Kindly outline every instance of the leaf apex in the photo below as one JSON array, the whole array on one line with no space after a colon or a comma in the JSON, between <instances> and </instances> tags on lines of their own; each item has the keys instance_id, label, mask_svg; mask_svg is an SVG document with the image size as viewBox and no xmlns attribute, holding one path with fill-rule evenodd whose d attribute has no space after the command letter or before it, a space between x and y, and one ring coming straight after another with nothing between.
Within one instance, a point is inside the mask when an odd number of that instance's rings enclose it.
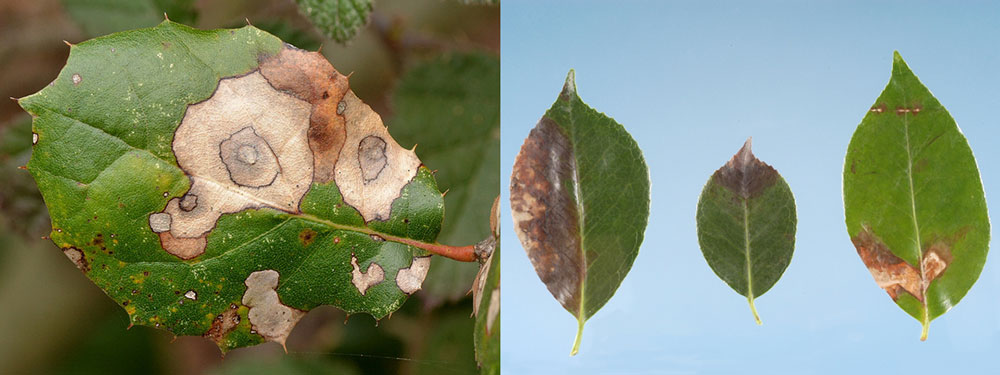
<instances>
[{"instance_id":1,"label":"leaf apex","mask_svg":"<svg viewBox=\"0 0 1000 375\"><path fill-rule=\"evenodd\" d=\"M576 96L577 89L575 82L575 69L570 69L567 75L562 92L560 96L563 98L567 99L572 96Z\"/></svg>"}]
</instances>

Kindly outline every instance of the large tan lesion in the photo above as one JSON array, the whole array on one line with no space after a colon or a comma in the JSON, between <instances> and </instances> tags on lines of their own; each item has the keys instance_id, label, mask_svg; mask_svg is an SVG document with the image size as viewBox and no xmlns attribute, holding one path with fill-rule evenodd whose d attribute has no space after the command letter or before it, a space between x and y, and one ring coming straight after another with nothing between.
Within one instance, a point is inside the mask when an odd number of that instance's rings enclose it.
<instances>
[{"instance_id":1,"label":"large tan lesion","mask_svg":"<svg viewBox=\"0 0 1000 375\"><path fill-rule=\"evenodd\" d=\"M284 346L287 338L298 321L304 316L305 312L282 304L276 291L280 275L276 270L263 270L251 273L244 282L247 288L242 298L241 303L249 307L248 318L254 331L269 341L274 341Z\"/></svg>"},{"instance_id":2,"label":"large tan lesion","mask_svg":"<svg viewBox=\"0 0 1000 375\"><path fill-rule=\"evenodd\" d=\"M393 201L400 196L402 188L415 177L420 163L414 152L400 147L390 136L380 117L350 91L347 77L339 73L322 55L287 46L279 54L261 58L259 69L246 75L221 79L215 93L207 101L190 105L174 136L172 146L179 165L192 182L189 191L168 201L163 211L150 213L149 228L159 235L162 246L168 252L183 259L192 259L204 253L208 235L222 215L254 208L270 208L298 214L300 201L313 183L335 182L347 204L356 208L366 221L389 219Z\"/></svg>"},{"instance_id":3,"label":"large tan lesion","mask_svg":"<svg viewBox=\"0 0 1000 375\"><path fill-rule=\"evenodd\" d=\"M414 178L421 163L413 151L404 149L390 136L379 115L355 96L351 91L344 96L343 116L347 120L346 139L335 168L335 180L346 203L356 208L366 221L379 220L387 220L390 216L392 202L400 196L402 188Z\"/></svg>"},{"instance_id":4,"label":"large tan lesion","mask_svg":"<svg viewBox=\"0 0 1000 375\"><path fill-rule=\"evenodd\" d=\"M919 268L912 265L892 253L885 243L875 235L869 227L865 226L858 235L851 239L859 255L878 285L888 293L893 300L897 300L903 293L908 293L924 304L927 290L932 282L936 279L946 270L952 259L950 247L945 241L935 241L924 251Z\"/></svg>"},{"instance_id":5,"label":"large tan lesion","mask_svg":"<svg viewBox=\"0 0 1000 375\"><path fill-rule=\"evenodd\" d=\"M149 216L150 229L159 234L164 250L183 259L191 259L204 252L206 234L213 229L220 215L239 212L246 209L268 207L288 212L298 212L299 201L308 190L312 179L313 157L307 142L310 111L309 103L277 90L270 85L258 71L248 75L220 80L217 91L206 101L190 106L175 134L172 146L179 165L189 177L192 186L184 196L171 199L164 210Z\"/></svg>"}]
</instances>

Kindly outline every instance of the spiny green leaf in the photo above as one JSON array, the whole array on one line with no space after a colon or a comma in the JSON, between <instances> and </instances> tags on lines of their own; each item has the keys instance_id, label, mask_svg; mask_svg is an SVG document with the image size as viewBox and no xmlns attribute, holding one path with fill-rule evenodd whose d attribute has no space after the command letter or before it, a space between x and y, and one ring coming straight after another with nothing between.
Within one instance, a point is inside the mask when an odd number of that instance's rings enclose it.
<instances>
[{"instance_id":1,"label":"spiny green leaf","mask_svg":"<svg viewBox=\"0 0 1000 375\"><path fill-rule=\"evenodd\" d=\"M619 123L586 105L579 97L571 69L560 96L531 132L516 159L511 182L511 205L515 230L537 273L553 295L578 321L578 333L572 352L577 353L585 321L594 315L613 295L629 270L638 252L647 222L649 207L649 178L647 168L637 144Z\"/></svg>"},{"instance_id":2,"label":"spiny green leaf","mask_svg":"<svg viewBox=\"0 0 1000 375\"><path fill-rule=\"evenodd\" d=\"M704 188L699 199L696 219L699 243L706 260L716 274L736 291L747 298L757 324L761 324L753 300L762 295L776 283L788 265L793 254L796 226L796 216L794 198L788 185L775 169L756 158L751 152L751 140L748 140L733 158L713 174Z\"/></svg>"},{"instance_id":3,"label":"spiny green leaf","mask_svg":"<svg viewBox=\"0 0 1000 375\"><path fill-rule=\"evenodd\" d=\"M443 200L432 175L412 151L401 148L389 135L378 116L350 91L347 79L318 54L299 50L252 26L229 30L198 30L168 21L156 27L108 35L73 46L67 64L52 85L18 102L33 116L33 152L28 167L45 199L53 222L52 239L81 270L129 313L132 324L158 327L179 335L205 335L225 350L270 340L282 343L301 315L318 305L334 305L350 313L365 312L379 319L397 309L421 284L430 263L423 246L435 242L443 216Z\"/></svg>"},{"instance_id":4,"label":"spiny green leaf","mask_svg":"<svg viewBox=\"0 0 1000 375\"><path fill-rule=\"evenodd\" d=\"M947 311L962 299L978 278L987 256L990 230L987 208L977 165L969 144L948 112L918 79L897 52L894 57L891 79L854 133L846 155L843 175L845 211L847 230L859 254L877 282L903 310L921 322L923 328L921 339L926 339L930 322Z\"/></svg>"},{"instance_id":5,"label":"spiny green leaf","mask_svg":"<svg viewBox=\"0 0 1000 375\"><path fill-rule=\"evenodd\" d=\"M499 58L481 53L460 53L447 55L421 62L410 68L402 78L394 93L393 102L396 115L390 122L394 137L403 145L417 145L423 161L437 169L435 176L440 188L447 191L445 202L448 212L439 240L444 243L474 243L488 236L490 229L486 224L489 220L490 206L499 193L500 73ZM427 301L432 304L460 299L466 295L478 269L474 264L435 256L424 290L428 295Z\"/></svg>"},{"instance_id":6,"label":"spiny green leaf","mask_svg":"<svg viewBox=\"0 0 1000 375\"><path fill-rule=\"evenodd\" d=\"M340 43L345 43L357 34L360 29L368 23L370 14L373 8L373 0L295 0L301 12L306 15L323 34Z\"/></svg>"}]
</instances>

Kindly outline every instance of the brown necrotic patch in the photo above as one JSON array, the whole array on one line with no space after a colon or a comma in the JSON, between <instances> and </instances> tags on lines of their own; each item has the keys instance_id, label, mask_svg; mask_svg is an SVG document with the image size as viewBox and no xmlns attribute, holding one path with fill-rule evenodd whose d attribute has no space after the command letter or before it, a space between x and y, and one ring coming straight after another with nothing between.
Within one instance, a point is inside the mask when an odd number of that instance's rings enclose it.
<instances>
[{"instance_id":1,"label":"brown necrotic patch","mask_svg":"<svg viewBox=\"0 0 1000 375\"><path fill-rule=\"evenodd\" d=\"M523 144L514 165L511 186L511 209L515 224L514 229L523 245L537 273L554 297L568 310L575 313L579 312L581 287L586 275L585 263L580 241L579 214L571 190L575 184L576 166L571 144L561 128L551 119L543 117Z\"/></svg>"},{"instance_id":2,"label":"brown necrotic patch","mask_svg":"<svg viewBox=\"0 0 1000 375\"><path fill-rule=\"evenodd\" d=\"M222 141L219 146L219 155L229 174L231 180L238 185L242 186L259 188L272 184L279 172L279 167L277 159L269 144L255 132L252 127L248 126L241 129Z\"/></svg>"},{"instance_id":3,"label":"brown necrotic patch","mask_svg":"<svg viewBox=\"0 0 1000 375\"><path fill-rule=\"evenodd\" d=\"M216 316L212 323L210 328L202 335L221 346L221 344L227 334L237 327L240 321L240 316L238 312L238 306L232 304L229 309Z\"/></svg>"},{"instance_id":4,"label":"brown necrotic patch","mask_svg":"<svg viewBox=\"0 0 1000 375\"><path fill-rule=\"evenodd\" d=\"M858 235L851 239L854 244L859 255L878 285L888 293L893 300L897 300L902 293L907 293L923 303L925 299L925 294L932 281L939 277L946 270L952 259L949 244L944 241L935 241L923 251L920 267L915 267L892 253L885 243L874 234L869 226L865 226Z\"/></svg>"},{"instance_id":5,"label":"brown necrotic patch","mask_svg":"<svg viewBox=\"0 0 1000 375\"><path fill-rule=\"evenodd\" d=\"M421 257L414 257L409 267L400 269L397 273L396 278L396 285L406 294L411 294L420 289L429 269L431 261L430 255Z\"/></svg>"},{"instance_id":6,"label":"brown necrotic patch","mask_svg":"<svg viewBox=\"0 0 1000 375\"><path fill-rule=\"evenodd\" d=\"M756 158L751 151L752 140L748 139L740 150L722 167L714 173L712 178L723 187L745 199L755 197L768 187L773 186L778 176L778 174L774 168Z\"/></svg>"},{"instance_id":7,"label":"brown necrotic patch","mask_svg":"<svg viewBox=\"0 0 1000 375\"><path fill-rule=\"evenodd\" d=\"M305 246L309 246L315 239L317 232L309 228L304 228L299 234L299 238L301 243Z\"/></svg>"},{"instance_id":8,"label":"brown necrotic patch","mask_svg":"<svg viewBox=\"0 0 1000 375\"><path fill-rule=\"evenodd\" d=\"M284 91L312 105L308 134L308 143L314 155L314 177L317 182L328 182L333 180L335 167L346 137L346 121L341 115L343 111L338 111L338 105L349 90L349 83L347 77L339 73L321 54L292 48L284 48L280 53L261 61L260 70L263 75L274 88Z\"/></svg>"},{"instance_id":9,"label":"brown necrotic patch","mask_svg":"<svg viewBox=\"0 0 1000 375\"><path fill-rule=\"evenodd\" d=\"M360 141L358 155L359 166L361 170L365 185L377 179L379 175L385 167L387 162L386 155L386 143L382 138L374 136L367 136Z\"/></svg>"},{"instance_id":10,"label":"brown necrotic patch","mask_svg":"<svg viewBox=\"0 0 1000 375\"><path fill-rule=\"evenodd\" d=\"M67 247L62 249L63 253L70 259L79 270L85 273L90 271L90 266L83 252L79 248L75 247Z\"/></svg>"}]
</instances>

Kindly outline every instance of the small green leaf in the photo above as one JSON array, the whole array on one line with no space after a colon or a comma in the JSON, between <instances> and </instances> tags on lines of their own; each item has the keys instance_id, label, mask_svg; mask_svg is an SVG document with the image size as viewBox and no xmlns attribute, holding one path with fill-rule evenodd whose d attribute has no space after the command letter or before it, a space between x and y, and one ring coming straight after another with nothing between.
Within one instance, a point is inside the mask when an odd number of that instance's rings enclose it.
<instances>
[{"instance_id":1,"label":"small green leaf","mask_svg":"<svg viewBox=\"0 0 1000 375\"><path fill-rule=\"evenodd\" d=\"M978 278L986 260L990 235L990 226L983 188L975 158L967 141L948 112L918 79L896 52L890 81L855 131L846 154L843 176L844 201L847 230L862 260L877 282L900 307L923 324L921 340L926 339L930 322L950 309L962 299Z\"/></svg>"},{"instance_id":2,"label":"small green leaf","mask_svg":"<svg viewBox=\"0 0 1000 375\"><path fill-rule=\"evenodd\" d=\"M553 295L578 321L578 332L571 354L577 354L584 324L611 298L626 275L639 251L649 213L649 177L647 168L638 145L619 123L586 105L579 97L571 69L560 96L531 132L516 159L511 180L511 206L515 230L537 273Z\"/></svg>"},{"instance_id":3,"label":"small green leaf","mask_svg":"<svg viewBox=\"0 0 1000 375\"><path fill-rule=\"evenodd\" d=\"M393 102L395 117L389 122L395 138L403 145L416 145L423 161L436 168L435 177L440 188L448 192L445 197L447 217L438 240L444 243L476 243L489 235L490 206L499 193L500 105L500 62L498 57L479 53L461 53L442 56L419 63L409 69L401 79L394 93ZM455 301L467 295L478 268L473 264L435 256L423 290L427 295L427 301L432 305L447 301Z\"/></svg>"},{"instance_id":4,"label":"small green leaf","mask_svg":"<svg viewBox=\"0 0 1000 375\"><path fill-rule=\"evenodd\" d=\"M748 140L733 158L713 174L704 188L699 199L696 218L699 243L706 261L717 275L738 293L746 296L757 324L762 324L753 301L770 289L779 279L791 260L793 254L796 226L796 215L794 198L788 185L775 169L756 158L751 152L751 140Z\"/></svg>"},{"instance_id":5,"label":"small green leaf","mask_svg":"<svg viewBox=\"0 0 1000 375\"><path fill-rule=\"evenodd\" d=\"M301 12L308 17L319 30L328 37L340 43L345 43L356 35L360 29L368 23L373 6L373 0L295 0Z\"/></svg>"},{"instance_id":6,"label":"small green leaf","mask_svg":"<svg viewBox=\"0 0 1000 375\"><path fill-rule=\"evenodd\" d=\"M44 198L52 220L51 240L92 280L129 313L131 324L158 327L179 335L204 335L226 350L267 341L283 343L301 315L319 305L334 305L350 313L367 313L379 319L396 310L422 283L430 262L426 249L433 247L443 219L443 200L432 174L411 151L397 145L377 115L351 91L347 80L320 54L297 49L252 26L228 30L196 30L167 20L157 27L112 34L73 46L66 66L50 86L18 101L33 117L33 149L28 168Z\"/></svg>"}]
</instances>

